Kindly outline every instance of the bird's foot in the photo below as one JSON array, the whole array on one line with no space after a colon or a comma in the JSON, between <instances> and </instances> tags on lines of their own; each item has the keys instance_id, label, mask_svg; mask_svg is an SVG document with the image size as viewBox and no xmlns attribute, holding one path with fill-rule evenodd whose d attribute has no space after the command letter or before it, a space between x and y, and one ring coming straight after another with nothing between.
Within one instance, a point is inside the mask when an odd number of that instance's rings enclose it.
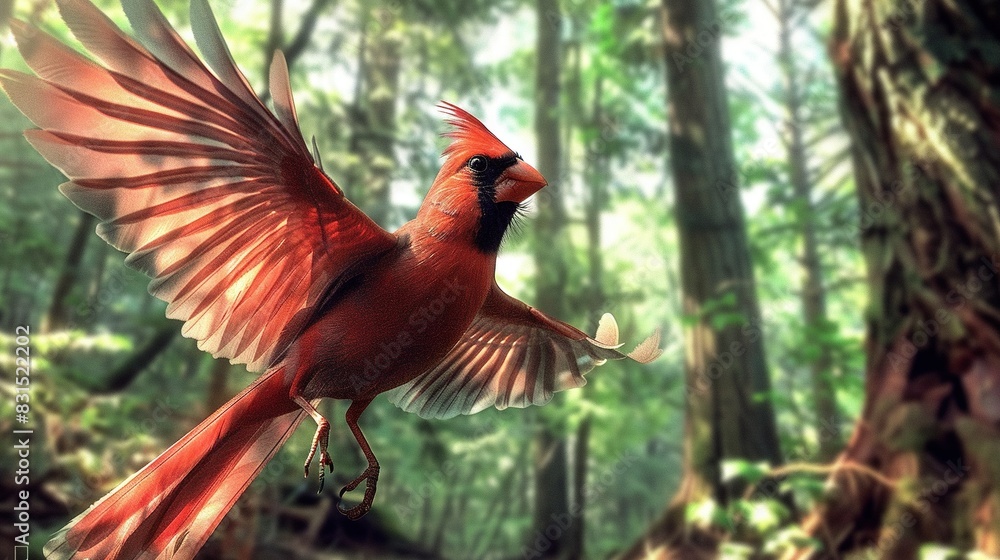
<instances>
[{"instance_id":1,"label":"bird's foot","mask_svg":"<svg viewBox=\"0 0 1000 560\"><path fill-rule=\"evenodd\" d=\"M349 509L345 510L338 505L338 510L347 517L352 520L357 520L369 512L372 506L376 491L380 468L378 462L371 463L362 474L341 489L340 496L342 498L344 494L357 488L362 481L366 482L364 498L361 503Z\"/></svg>"},{"instance_id":2,"label":"bird's foot","mask_svg":"<svg viewBox=\"0 0 1000 560\"><path fill-rule=\"evenodd\" d=\"M326 466L332 474L333 470L333 463L327 451L328 445L330 427L329 422L324 419L318 425L311 447L304 464L304 477L308 479L310 465L318 450L319 452L319 488L318 492L321 493L324 487L325 480Z\"/></svg>"}]
</instances>

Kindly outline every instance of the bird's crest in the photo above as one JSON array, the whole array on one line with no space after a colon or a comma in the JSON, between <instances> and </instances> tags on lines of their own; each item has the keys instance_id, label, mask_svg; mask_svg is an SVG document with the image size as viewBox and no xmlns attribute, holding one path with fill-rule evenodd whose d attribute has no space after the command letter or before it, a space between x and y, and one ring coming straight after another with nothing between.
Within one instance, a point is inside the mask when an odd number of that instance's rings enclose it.
<instances>
[{"instance_id":1,"label":"bird's crest","mask_svg":"<svg viewBox=\"0 0 1000 560\"><path fill-rule=\"evenodd\" d=\"M456 105L443 101L438 104L438 108L449 117L444 121L453 128L442 136L452 139L452 143L442 153L447 157L462 161L478 154L497 157L507 154L513 154L512 150L505 145L477 118Z\"/></svg>"}]
</instances>

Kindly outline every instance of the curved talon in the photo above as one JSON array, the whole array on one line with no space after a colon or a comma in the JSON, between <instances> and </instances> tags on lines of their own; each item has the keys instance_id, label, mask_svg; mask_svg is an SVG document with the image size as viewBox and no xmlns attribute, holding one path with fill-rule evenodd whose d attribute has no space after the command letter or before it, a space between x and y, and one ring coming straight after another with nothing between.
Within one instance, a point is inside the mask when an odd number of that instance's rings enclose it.
<instances>
[{"instance_id":1,"label":"curved talon","mask_svg":"<svg viewBox=\"0 0 1000 560\"><path fill-rule=\"evenodd\" d=\"M370 466L359 476L340 490L340 498L342 499L344 494L355 489L362 481L366 481L364 498L361 503L351 508L345 510L338 504L337 508L344 515L352 520L357 520L369 512L372 506L376 492L379 473L380 469L379 465L376 463Z\"/></svg>"},{"instance_id":2,"label":"curved talon","mask_svg":"<svg viewBox=\"0 0 1000 560\"><path fill-rule=\"evenodd\" d=\"M330 473L334 473L334 466L330 457L325 449L321 451L319 462L319 486L317 494L322 494L325 484L325 475L326 471L325 466L328 467Z\"/></svg>"},{"instance_id":3,"label":"curved talon","mask_svg":"<svg viewBox=\"0 0 1000 560\"><path fill-rule=\"evenodd\" d=\"M311 447L304 464L304 477L308 479L310 465L318 450L319 452L319 471L320 493L324 485L325 471L325 467L329 467L330 472L333 472L333 464L327 450L329 437L330 424L324 418L318 424L316 432L313 439Z\"/></svg>"}]
</instances>

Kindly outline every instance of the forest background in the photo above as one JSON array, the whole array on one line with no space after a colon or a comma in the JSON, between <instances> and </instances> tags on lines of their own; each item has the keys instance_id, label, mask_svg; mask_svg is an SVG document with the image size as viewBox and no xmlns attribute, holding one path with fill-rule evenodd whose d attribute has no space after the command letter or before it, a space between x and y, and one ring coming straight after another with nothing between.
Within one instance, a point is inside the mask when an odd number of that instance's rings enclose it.
<instances>
[{"instance_id":1,"label":"forest background","mask_svg":"<svg viewBox=\"0 0 1000 560\"><path fill-rule=\"evenodd\" d=\"M615 363L596 369L585 388L560 394L544 409L495 411L444 421L424 420L377 399L361 422L383 466L375 510L359 523L337 515L332 489L319 496L300 468L312 431L301 429L264 472L203 551L203 558L775 558L1000 558L1000 316L995 263L1000 259L997 189L1000 172L1000 8L991 2L929 0L499 1L218 0L211 3L234 57L259 93L274 49L285 51L304 135L316 138L326 170L361 208L390 230L411 218L438 170L445 126L434 104L443 99L472 111L551 182L502 249L497 278L505 290L591 333L603 312L616 313L624 340L637 342L655 327L663 330L664 357L649 365ZM43 538L152 458L253 379L246 371L200 352L145 288L147 280L93 234L96 223L57 193L63 179L20 136L30 125L6 99L0 99L0 392L0 433L13 430L15 328L30 325L33 352L32 421L38 434L32 454L33 538L38 558ZM77 46L50 0L0 0L0 67L26 69L3 21L12 13ZM347 430L334 429L330 445L339 480L364 468ZM158 5L191 44L187 1L162 0ZM7 466L15 464L14 450L1 447L3 509L14 506ZM95 2L127 30L121 9L113 0ZM326 402L327 418L342 417L347 403Z\"/></svg>"}]
</instances>

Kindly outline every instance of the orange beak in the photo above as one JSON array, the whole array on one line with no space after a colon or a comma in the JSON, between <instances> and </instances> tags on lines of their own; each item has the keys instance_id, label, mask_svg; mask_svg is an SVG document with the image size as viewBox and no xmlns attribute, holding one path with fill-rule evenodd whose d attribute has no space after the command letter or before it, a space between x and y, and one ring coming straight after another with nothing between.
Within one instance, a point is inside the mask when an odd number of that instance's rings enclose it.
<instances>
[{"instance_id":1,"label":"orange beak","mask_svg":"<svg viewBox=\"0 0 1000 560\"><path fill-rule=\"evenodd\" d=\"M500 176L496 182L495 202L511 202L520 203L548 184L545 179L533 166L519 160L517 163L507 168Z\"/></svg>"}]
</instances>

